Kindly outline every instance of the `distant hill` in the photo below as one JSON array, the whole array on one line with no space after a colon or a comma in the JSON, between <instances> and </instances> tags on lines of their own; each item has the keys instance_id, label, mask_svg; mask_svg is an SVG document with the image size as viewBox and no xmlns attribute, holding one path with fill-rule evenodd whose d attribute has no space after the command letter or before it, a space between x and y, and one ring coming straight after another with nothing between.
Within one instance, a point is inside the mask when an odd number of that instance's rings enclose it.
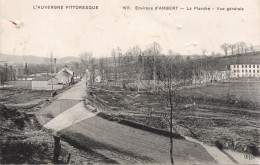
<instances>
[{"instance_id":1,"label":"distant hill","mask_svg":"<svg viewBox=\"0 0 260 165\"><path fill-rule=\"evenodd\" d=\"M9 65L22 63L35 64L41 64L46 63L45 58L46 57L41 57L30 55L14 55L4 54L0 54L0 61L4 61L8 63ZM57 64L61 64L68 63L74 61L79 61L79 58L75 57L65 57L63 58L57 58Z\"/></svg>"},{"instance_id":2,"label":"distant hill","mask_svg":"<svg viewBox=\"0 0 260 165\"><path fill-rule=\"evenodd\" d=\"M206 70L227 70L230 65L233 64L260 64L260 51L258 52L247 53L245 54L232 55L225 57L224 56L218 57L214 57L210 56L203 58L189 61L194 65L205 69Z\"/></svg>"}]
</instances>

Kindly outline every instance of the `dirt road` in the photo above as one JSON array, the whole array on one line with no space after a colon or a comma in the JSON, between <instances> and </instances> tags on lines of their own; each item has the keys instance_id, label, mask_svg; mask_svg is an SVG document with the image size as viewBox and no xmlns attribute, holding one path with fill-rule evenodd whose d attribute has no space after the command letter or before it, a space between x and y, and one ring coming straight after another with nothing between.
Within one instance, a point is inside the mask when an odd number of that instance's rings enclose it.
<instances>
[{"instance_id":1,"label":"dirt road","mask_svg":"<svg viewBox=\"0 0 260 165\"><path fill-rule=\"evenodd\" d=\"M130 163L170 163L169 154L169 138L123 125L110 121L101 118L89 111L83 106L83 98L85 91L85 84L84 80L76 84L74 87L58 96L58 99L49 106L40 111L38 117L39 121L47 128L60 133L65 138L83 149L91 150L103 155L121 164ZM200 163L207 164L216 162L200 144L186 141L187 140L174 139L174 159L177 164L190 163Z\"/></svg>"}]
</instances>

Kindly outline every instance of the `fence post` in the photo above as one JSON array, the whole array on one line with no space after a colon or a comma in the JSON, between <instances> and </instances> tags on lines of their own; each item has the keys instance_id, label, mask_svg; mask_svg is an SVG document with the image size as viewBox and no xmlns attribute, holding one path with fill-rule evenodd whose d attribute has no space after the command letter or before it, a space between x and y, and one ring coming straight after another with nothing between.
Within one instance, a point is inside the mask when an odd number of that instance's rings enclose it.
<instances>
[{"instance_id":1,"label":"fence post","mask_svg":"<svg viewBox=\"0 0 260 165\"><path fill-rule=\"evenodd\" d=\"M54 152L52 162L54 163L58 163L58 158L59 160L61 146L60 141L60 136L59 136L56 134L53 135L54 141Z\"/></svg>"}]
</instances>

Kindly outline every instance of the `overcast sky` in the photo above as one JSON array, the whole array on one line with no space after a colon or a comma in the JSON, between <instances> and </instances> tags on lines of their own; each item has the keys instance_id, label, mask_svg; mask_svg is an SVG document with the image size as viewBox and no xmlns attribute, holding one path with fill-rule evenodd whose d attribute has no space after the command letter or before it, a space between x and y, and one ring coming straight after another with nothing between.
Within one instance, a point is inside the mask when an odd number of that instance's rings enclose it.
<instances>
[{"instance_id":1,"label":"overcast sky","mask_svg":"<svg viewBox=\"0 0 260 165\"><path fill-rule=\"evenodd\" d=\"M0 11L0 53L23 55L29 55L46 56L52 51L55 57L77 56L82 52L91 51L97 57L106 56L110 56L111 49L120 46L124 53L130 46L139 45L143 50L154 41L157 41L163 49L164 54L170 49L181 54L201 54L201 50L205 49L209 51L221 52L219 45L224 42L234 43L239 41L243 41L256 45L260 44L260 0L1 0ZM134 10L134 6L165 6L168 5L182 7L214 7L215 11L188 11L184 10L172 11L138 11ZM32 5L98 5L100 10L34 10ZM217 11L215 7L243 7L245 11ZM130 5L133 10L127 11L122 9L122 5ZM18 27L11 22L18 23Z\"/></svg>"}]
</instances>

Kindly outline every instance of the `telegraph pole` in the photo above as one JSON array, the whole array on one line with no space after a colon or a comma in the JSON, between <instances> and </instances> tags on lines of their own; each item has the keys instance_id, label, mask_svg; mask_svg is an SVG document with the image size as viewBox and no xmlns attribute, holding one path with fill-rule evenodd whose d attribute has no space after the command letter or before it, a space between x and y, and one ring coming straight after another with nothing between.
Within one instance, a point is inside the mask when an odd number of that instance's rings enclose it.
<instances>
[{"instance_id":1,"label":"telegraph pole","mask_svg":"<svg viewBox=\"0 0 260 165\"><path fill-rule=\"evenodd\" d=\"M51 51L51 60L50 58L51 62L51 68L50 66L51 72L51 81L52 91L51 95L53 98L54 94L53 91L53 86L52 77L53 79L52 74L52 67L53 55Z\"/></svg>"}]
</instances>

